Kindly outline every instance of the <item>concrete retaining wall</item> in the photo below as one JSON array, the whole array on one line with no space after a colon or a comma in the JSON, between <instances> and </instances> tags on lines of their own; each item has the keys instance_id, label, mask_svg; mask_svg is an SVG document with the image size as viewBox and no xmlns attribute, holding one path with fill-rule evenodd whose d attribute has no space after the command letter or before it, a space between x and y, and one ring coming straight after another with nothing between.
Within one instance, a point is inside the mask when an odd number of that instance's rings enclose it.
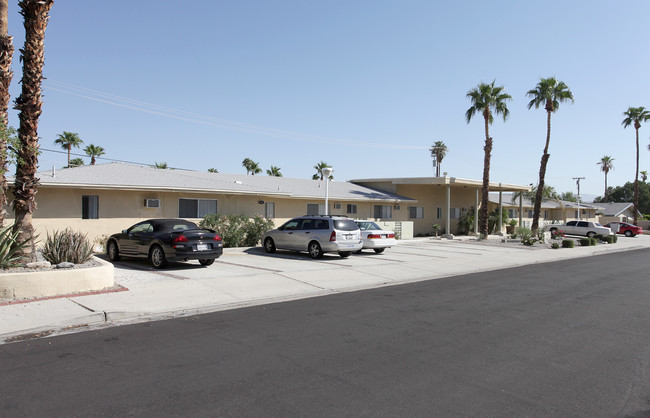
<instances>
[{"instance_id":1,"label":"concrete retaining wall","mask_svg":"<svg viewBox=\"0 0 650 418\"><path fill-rule=\"evenodd\" d=\"M0 299L22 299L54 296L78 292L83 292L100 290L114 286L114 268L112 264L94 257L102 266L76 269L58 269L31 272L5 273L0 273Z\"/></svg>"}]
</instances>

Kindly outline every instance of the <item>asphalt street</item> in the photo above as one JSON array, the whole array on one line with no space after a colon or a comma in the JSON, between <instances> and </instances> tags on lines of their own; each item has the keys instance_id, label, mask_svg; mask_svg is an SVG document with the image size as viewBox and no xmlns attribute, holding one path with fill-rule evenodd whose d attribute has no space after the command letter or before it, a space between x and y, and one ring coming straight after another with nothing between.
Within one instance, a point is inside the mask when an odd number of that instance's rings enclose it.
<instances>
[{"instance_id":1,"label":"asphalt street","mask_svg":"<svg viewBox=\"0 0 650 418\"><path fill-rule=\"evenodd\" d=\"M513 416L642 417L650 415L650 282L647 275L649 250L639 250L514 268L279 303L1 345L0 367L3 377L2 416L10 416L318 416L393 416L496 417Z\"/></svg>"}]
</instances>

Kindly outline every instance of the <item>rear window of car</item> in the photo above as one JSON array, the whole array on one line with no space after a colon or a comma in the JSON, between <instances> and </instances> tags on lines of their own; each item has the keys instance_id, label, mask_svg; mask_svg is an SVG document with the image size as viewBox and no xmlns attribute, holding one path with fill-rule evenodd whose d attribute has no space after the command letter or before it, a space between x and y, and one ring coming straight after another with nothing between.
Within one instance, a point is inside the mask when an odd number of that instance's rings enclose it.
<instances>
[{"instance_id":1,"label":"rear window of car","mask_svg":"<svg viewBox=\"0 0 650 418\"><path fill-rule=\"evenodd\" d=\"M356 223L352 220L348 219L344 219L342 220L334 220L334 228L338 230L347 231L351 231L359 229L359 228Z\"/></svg>"},{"instance_id":2,"label":"rear window of car","mask_svg":"<svg viewBox=\"0 0 650 418\"><path fill-rule=\"evenodd\" d=\"M188 221L178 220L179 221L161 223L158 230L163 231L183 231L187 230L198 229L197 225L193 223Z\"/></svg>"}]
</instances>

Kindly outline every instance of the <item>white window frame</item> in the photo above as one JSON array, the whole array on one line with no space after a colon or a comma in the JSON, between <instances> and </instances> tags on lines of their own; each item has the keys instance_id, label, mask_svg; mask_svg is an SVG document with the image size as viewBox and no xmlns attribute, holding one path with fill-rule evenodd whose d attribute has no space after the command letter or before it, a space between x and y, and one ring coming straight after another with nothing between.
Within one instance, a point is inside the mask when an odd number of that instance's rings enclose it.
<instances>
[{"instance_id":1,"label":"white window frame","mask_svg":"<svg viewBox=\"0 0 650 418\"><path fill-rule=\"evenodd\" d=\"M275 202L265 202L265 218L270 219L276 218L275 217Z\"/></svg>"}]
</instances>

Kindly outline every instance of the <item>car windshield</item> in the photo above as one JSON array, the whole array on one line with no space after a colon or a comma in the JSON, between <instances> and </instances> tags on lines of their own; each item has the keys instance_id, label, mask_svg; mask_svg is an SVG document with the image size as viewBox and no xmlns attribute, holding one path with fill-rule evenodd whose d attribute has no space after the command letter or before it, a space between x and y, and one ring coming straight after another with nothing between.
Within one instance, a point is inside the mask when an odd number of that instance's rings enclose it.
<instances>
[{"instance_id":1,"label":"car windshield","mask_svg":"<svg viewBox=\"0 0 650 418\"><path fill-rule=\"evenodd\" d=\"M334 228L338 230L347 231L351 231L359 229L359 228L356 223L352 220L348 219L341 219L339 220L334 220Z\"/></svg>"},{"instance_id":2,"label":"car windshield","mask_svg":"<svg viewBox=\"0 0 650 418\"><path fill-rule=\"evenodd\" d=\"M370 221L361 221L356 223L358 225L360 230L381 230L381 227L374 222Z\"/></svg>"}]
</instances>

